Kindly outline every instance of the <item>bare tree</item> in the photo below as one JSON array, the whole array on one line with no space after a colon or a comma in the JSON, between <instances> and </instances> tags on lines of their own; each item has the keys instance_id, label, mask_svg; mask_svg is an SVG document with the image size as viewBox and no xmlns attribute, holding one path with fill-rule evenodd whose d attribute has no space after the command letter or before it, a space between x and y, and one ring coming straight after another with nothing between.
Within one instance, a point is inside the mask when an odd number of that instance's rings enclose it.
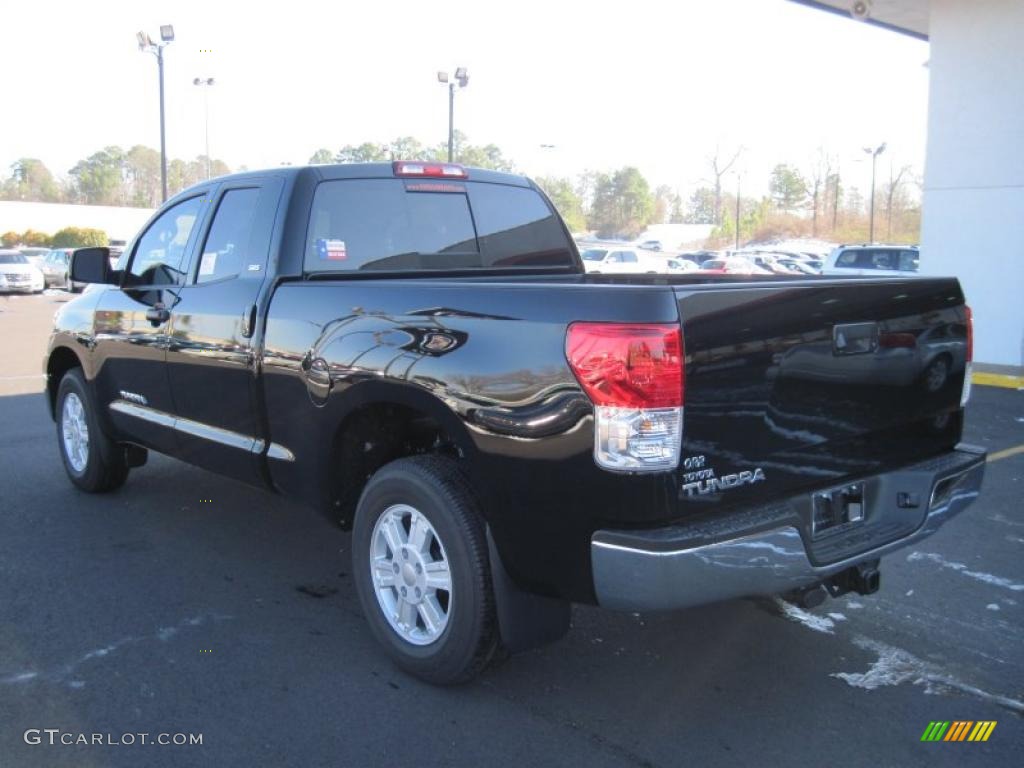
<instances>
[{"instance_id":1,"label":"bare tree","mask_svg":"<svg viewBox=\"0 0 1024 768\"><path fill-rule=\"evenodd\" d=\"M905 177L910 173L911 169L910 165L904 165L894 174L894 169L890 162L890 168L889 181L885 191L886 197L887 241L891 241L892 225L892 213L894 200Z\"/></svg>"},{"instance_id":2,"label":"bare tree","mask_svg":"<svg viewBox=\"0 0 1024 768\"><path fill-rule=\"evenodd\" d=\"M819 208L823 198L827 195L829 182L833 174L832 165L832 157L820 146L812 160L809 176L811 182L810 187L813 208L812 225L812 236L817 237L818 233L818 224ZM835 222L833 222L833 230L835 227Z\"/></svg>"},{"instance_id":3,"label":"bare tree","mask_svg":"<svg viewBox=\"0 0 1024 768\"><path fill-rule=\"evenodd\" d=\"M738 147L728 160L722 155L720 147L716 145L714 156L707 157L714 179L715 205L714 220L715 225L721 225L721 206L722 200L721 179L733 166L744 150L742 146Z\"/></svg>"}]
</instances>

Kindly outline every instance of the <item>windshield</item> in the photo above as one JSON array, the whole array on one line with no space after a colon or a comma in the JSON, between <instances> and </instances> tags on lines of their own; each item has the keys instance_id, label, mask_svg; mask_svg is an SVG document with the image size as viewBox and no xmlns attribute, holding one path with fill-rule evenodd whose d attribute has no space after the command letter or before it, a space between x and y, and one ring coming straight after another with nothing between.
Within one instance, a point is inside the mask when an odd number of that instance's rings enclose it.
<instances>
[{"instance_id":1,"label":"windshield","mask_svg":"<svg viewBox=\"0 0 1024 768\"><path fill-rule=\"evenodd\" d=\"M25 255L19 253L17 254L0 254L0 264L25 264L29 263Z\"/></svg>"},{"instance_id":2,"label":"windshield","mask_svg":"<svg viewBox=\"0 0 1024 768\"><path fill-rule=\"evenodd\" d=\"M607 255L608 251L605 249L587 249L581 253L581 258L585 261L601 261Z\"/></svg>"}]
</instances>

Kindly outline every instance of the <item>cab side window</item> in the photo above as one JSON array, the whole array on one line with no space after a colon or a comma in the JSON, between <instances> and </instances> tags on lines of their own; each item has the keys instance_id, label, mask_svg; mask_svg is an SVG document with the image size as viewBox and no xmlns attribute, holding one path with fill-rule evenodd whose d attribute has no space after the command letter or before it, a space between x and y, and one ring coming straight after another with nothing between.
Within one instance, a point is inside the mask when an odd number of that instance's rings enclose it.
<instances>
[{"instance_id":1,"label":"cab side window","mask_svg":"<svg viewBox=\"0 0 1024 768\"><path fill-rule=\"evenodd\" d=\"M184 280L183 264L189 239L202 208L202 197L194 197L177 204L163 213L150 227L138 242L128 271L124 278L127 286L157 286L182 284Z\"/></svg>"},{"instance_id":2,"label":"cab side window","mask_svg":"<svg viewBox=\"0 0 1024 768\"><path fill-rule=\"evenodd\" d=\"M836 263L836 267L853 268L857 266L857 251L843 251L837 259Z\"/></svg>"},{"instance_id":3,"label":"cab side window","mask_svg":"<svg viewBox=\"0 0 1024 768\"><path fill-rule=\"evenodd\" d=\"M902 271L910 271L917 272L919 267L918 252L910 250L900 251L899 262L899 269Z\"/></svg>"},{"instance_id":4,"label":"cab side window","mask_svg":"<svg viewBox=\"0 0 1024 768\"><path fill-rule=\"evenodd\" d=\"M196 282L201 283L225 279L236 276L241 272L249 257L249 249L253 234L253 225L260 192L259 188L229 189L221 199L205 242L201 251Z\"/></svg>"}]
</instances>

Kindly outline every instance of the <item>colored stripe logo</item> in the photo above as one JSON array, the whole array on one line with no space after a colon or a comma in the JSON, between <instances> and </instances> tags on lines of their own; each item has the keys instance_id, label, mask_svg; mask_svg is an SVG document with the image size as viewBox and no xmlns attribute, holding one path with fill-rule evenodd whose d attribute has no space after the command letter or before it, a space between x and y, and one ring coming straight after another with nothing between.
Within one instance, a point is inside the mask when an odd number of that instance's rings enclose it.
<instances>
[{"instance_id":1,"label":"colored stripe logo","mask_svg":"<svg viewBox=\"0 0 1024 768\"><path fill-rule=\"evenodd\" d=\"M937 741L958 742L968 741L975 742L988 741L998 721L931 721L920 738L922 742L933 742Z\"/></svg>"}]
</instances>

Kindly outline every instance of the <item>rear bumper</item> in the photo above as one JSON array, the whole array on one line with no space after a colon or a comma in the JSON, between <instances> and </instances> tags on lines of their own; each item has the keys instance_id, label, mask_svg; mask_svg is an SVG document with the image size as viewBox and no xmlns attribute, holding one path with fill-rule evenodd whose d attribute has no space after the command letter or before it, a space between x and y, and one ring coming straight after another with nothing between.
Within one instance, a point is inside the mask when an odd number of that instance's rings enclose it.
<instances>
[{"instance_id":1,"label":"rear bumper","mask_svg":"<svg viewBox=\"0 0 1024 768\"><path fill-rule=\"evenodd\" d=\"M979 495L985 468L985 450L962 444L948 455L865 481L880 489L879 496L866 510L867 519L892 514L889 508L895 508L895 498L888 500L893 487L912 478L918 488L927 488L927 508L919 525L910 532L880 544L867 536L863 550L843 551L840 558L822 563L804 541L809 534L798 513L806 499L802 497L738 515L735 526L716 521L712 524L684 525L644 531L596 531L590 542L595 593L601 606L621 610L671 610L747 596L780 594L811 585L859 563L876 558L915 543L934 533L941 525L968 507ZM780 525L771 522L785 519L790 522Z\"/></svg>"}]
</instances>

